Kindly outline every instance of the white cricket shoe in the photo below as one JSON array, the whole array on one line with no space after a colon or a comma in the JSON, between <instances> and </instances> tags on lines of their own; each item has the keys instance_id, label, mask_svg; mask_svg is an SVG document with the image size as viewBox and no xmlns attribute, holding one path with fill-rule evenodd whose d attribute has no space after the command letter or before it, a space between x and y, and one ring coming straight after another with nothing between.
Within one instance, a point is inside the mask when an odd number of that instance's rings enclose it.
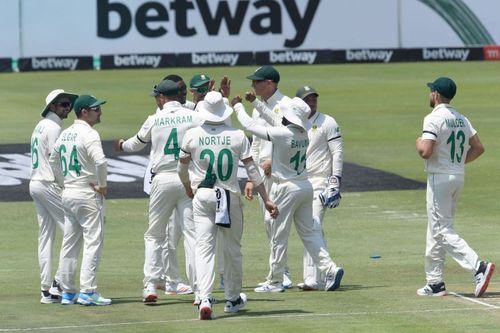
<instances>
[{"instance_id":1,"label":"white cricket shoe","mask_svg":"<svg viewBox=\"0 0 500 333\"><path fill-rule=\"evenodd\" d=\"M444 296L447 294L445 285L444 281L436 284L427 284L423 287L417 290L417 295L420 296Z\"/></svg>"},{"instance_id":2,"label":"white cricket shoe","mask_svg":"<svg viewBox=\"0 0 500 333\"><path fill-rule=\"evenodd\" d=\"M202 320L210 320L214 318L214 315L212 309L212 303L210 298L207 298L202 300L199 306L199 319Z\"/></svg>"},{"instance_id":3,"label":"white cricket shoe","mask_svg":"<svg viewBox=\"0 0 500 333\"><path fill-rule=\"evenodd\" d=\"M62 288L61 288L59 283L55 280L53 280L52 284L49 290L49 292L50 294L58 296L62 296Z\"/></svg>"},{"instance_id":4,"label":"white cricket shoe","mask_svg":"<svg viewBox=\"0 0 500 333\"><path fill-rule=\"evenodd\" d=\"M285 290L280 282L272 283L267 282L263 284L254 289L254 292L264 293L273 292L284 292Z\"/></svg>"},{"instance_id":5,"label":"white cricket shoe","mask_svg":"<svg viewBox=\"0 0 500 333\"><path fill-rule=\"evenodd\" d=\"M241 309L247 304L247 298L246 294L242 293L241 292L239 298L235 301L231 301L227 300L225 304L224 311L226 313L237 313Z\"/></svg>"},{"instance_id":6,"label":"white cricket shoe","mask_svg":"<svg viewBox=\"0 0 500 333\"><path fill-rule=\"evenodd\" d=\"M77 302L79 304L88 306L91 305L102 306L111 305L112 301L113 300L102 297L99 293L94 291L95 292L89 293L84 293L80 292Z\"/></svg>"},{"instance_id":7,"label":"white cricket shoe","mask_svg":"<svg viewBox=\"0 0 500 333\"><path fill-rule=\"evenodd\" d=\"M495 264L490 262L481 261L479 268L476 273L474 278L476 283L475 290L475 297L481 297L487 289L495 268Z\"/></svg>"},{"instance_id":8,"label":"white cricket shoe","mask_svg":"<svg viewBox=\"0 0 500 333\"><path fill-rule=\"evenodd\" d=\"M191 286L188 285L182 282L174 283L168 283L168 281L165 285L165 294L168 295L178 295L193 294L193 290L192 290Z\"/></svg>"},{"instance_id":9,"label":"white cricket shoe","mask_svg":"<svg viewBox=\"0 0 500 333\"><path fill-rule=\"evenodd\" d=\"M338 267L338 266L334 268L333 272L329 273L326 277L325 287L325 291L333 291L339 288L340 286L341 281L344 274L344 269L341 267Z\"/></svg>"},{"instance_id":10,"label":"white cricket shoe","mask_svg":"<svg viewBox=\"0 0 500 333\"><path fill-rule=\"evenodd\" d=\"M143 292L143 301L145 304L149 304L154 303L157 301L157 295L155 286L153 283L149 283L144 287Z\"/></svg>"},{"instance_id":11,"label":"white cricket shoe","mask_svg":"<svg viewBox=\"0 0 500 333\"><path fill-rule=\"evenodd\" d=\"M51 294L49 291L43 290L41 292L41 296L40 303L43 304L50 304L57 303L61 302L61 298L60 296Z\"/></svg>"},{"instance_id":12,"label":"white cricket shoe","mask_svg":"<svg viewBox=\"0 0 500 333\"><path fill-rule=\"evenodd\" d=\"M289 271L285 271L285 273L283 275L283 280L282 285L284 289L290 289L294 286L293 285L291 278L291 275Z\"/></svg>"}]
</instances>

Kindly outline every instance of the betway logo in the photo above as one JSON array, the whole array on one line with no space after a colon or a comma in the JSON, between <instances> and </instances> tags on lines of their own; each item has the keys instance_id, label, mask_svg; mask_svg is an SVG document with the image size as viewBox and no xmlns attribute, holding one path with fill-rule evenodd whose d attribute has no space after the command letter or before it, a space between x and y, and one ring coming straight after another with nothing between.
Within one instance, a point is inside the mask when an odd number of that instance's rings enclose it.
<instances>
[{"instance_id":1,"label":"betway logo","mask_svg":"<svg viewBox=\"0 0 500 333\"><path fill-rule=\"evenodd\" d=\"M446 49L448 48L430 49L424 48L422 52L423 52L423 60L458 60L465 61L470 53L470 49Z\"/></svg>"},{"instance_id":2,"label":"betway logo","mask_svg":"<svg viewBox=\"0 0 500 333\"><path fill-rule=\"evenodd\" d=\"M213 65L224 64L232 66L235 66L238 60L239 55L235 53L226 53L222 54L214 53L191 53L191 60L193 65Z\"/></svg>"},{"instance_id":3,"label":"betway logo","mask_svg":"<svg viewBox=\"0 0 500 333\"><path fill-rule=\"evenodd\" d=\"M156 68L159 66L161 59L160 55L156 56L152 55L114 55L114 65L117 67L127 67L142 66L146 66Z\"/></svg>"},{"instance_id":4,"label":"betway logo","mask_svg":"<svg viewBox=\"0 0 500 333\"><path fill-rule=\"evenodd\" d=\"M159 38L169 33L182 37L190 37L205 33L209 36L219 36L221 31L226 31L232 36L239 36L242 29L248 29L256 35L283 35L285 21L291 21L293 30L286 28L288 32L294 31L294 37L285 39L283 47L294 48L302 45L313 22L321 0L259 0L217 1L205 0L135 1L141 3L138 7L129 0L97 0L97 36L103 38L118 39L127 35L135 24L136 32L147 38Z\"/></svg>"},{"instance_id":5,"label":"betway logo","mask_svg":"<svg viewBox=\"0 0 500 333\"><path fill-rule=\"evenodd\" d=\"M32 58L31 62L33 69L48 69L46 70L55 69L66 69L75 70L78 64L79 59L73 58L57 58L51 57L49 58Z\"/></svg>"},{"instance_id":6,"label":"betway logo","mask_svg":"<svg viewBox=\"0 0 500 333\"><path fill-rule=\"evenodd\" d=\"M295 51L275 52L271 51L269 55L270 59L269 59L271 63L302 63L313 64L317 56L317 52L305 52Z\"/></svg>"},{"instance_id":7,"label":"betway logo","mask_svg":"<svg viewBox=\"0 0 500 333\"><path fill-rule=\"evenodd\" d=\"M390 50L376 50L364 49L362 50L346 50L346 61L382 61L386 63L390 61L394 52Z\"/></svg>"}]
</instances>

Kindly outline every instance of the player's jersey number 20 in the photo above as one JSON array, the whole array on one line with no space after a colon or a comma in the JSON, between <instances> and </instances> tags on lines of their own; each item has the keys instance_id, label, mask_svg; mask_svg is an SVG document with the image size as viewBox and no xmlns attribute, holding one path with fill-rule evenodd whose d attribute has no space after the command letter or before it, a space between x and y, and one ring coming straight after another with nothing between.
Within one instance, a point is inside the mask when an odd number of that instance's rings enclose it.
<instances>
[{"instance_id":1,"label":"player's jersey number 20","mask_svg":"<svg viewBox=\"0 0 500 333\"><path fill-rule=\"evenodd\" d=\"M215 174L218 179L222 181L226 181L231 177L233 170L233 157L231 152L229 149L223 148L216 156L213 150L207 149L203 149L200 154L200 159L203 160L208 156L208 161L207 176ZM224 170L224 166L228 166L226 170Z\"/></svg>"}]
</instances>

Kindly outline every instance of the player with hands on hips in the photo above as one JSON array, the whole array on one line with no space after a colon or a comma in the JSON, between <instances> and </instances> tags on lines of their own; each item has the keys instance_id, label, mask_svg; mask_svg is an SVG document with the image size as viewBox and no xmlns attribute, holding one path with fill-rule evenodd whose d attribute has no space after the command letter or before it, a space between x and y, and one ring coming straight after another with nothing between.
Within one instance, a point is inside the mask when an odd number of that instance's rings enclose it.
<instances>
[{"instance_id":1,"label":"player with hands on hips","mask_svg":"<svg viewBox=\"0 0 500 333\"><path fill-rule=\"evenodd\" d=\"M185 189L186 195L193 198L193 213L196 226L196 271L200 297L199 312L199 320L214 319L213 310L214 300L212 296L215 277L215 251L218 234L222 234L224 250L225 302L224 313L236 313L247 304L247 296L241 292L243 275L242 264L241 241L243 229L243 214L237 173L239 160L243 163L251 180L255 183L256 188L263 199L267 212L275 219L279 214L278 207L269 199L258 170L251 156L250 144L243 131L227 125L226 121L234 110L225 104L220 92L210 91L198 105L199 114L205 121L203 125L188 130L182 142L178 171L179 176ZM187 171L192 161L193 166L191 174Z\"/></svg>"},{"instance_id":2,"label":"player with hands on hips","mask_svg":"<svg viewBox=\"0 0 500 333\"><path fill-rule=\"evenodd\" d=\"M62 188L55 181L54 175L49 163L49 158L54 148L54 145L62 130L63 120L67 118L78 95L66 92L60 88L50 92L46 98L46 105L41 114L43 118L36 126L31 137L31 174L29 188L31 196L35 204L39 229L38 238L38 256L41 285L41 304L47 304L60 302L62 291L60 285L60 270L58 269L53 280L52 275L53 261L52 256L57 226L64 232L64 214L62 202Z\"/></svg>"},{"instance_id":3,"label":"player with hands on hips","mask_svg":"<svg viewBox=\"0 0 500 333\"><path fill-rule=\"evenodd\" d=\"M430 88L429 101L432 112L424 118L422 136L416 139L416 149L420 157L425 160L425 169L427 173L427 184L426 195L428 222L425 257L425 269L427 284L416 291L418 296L442 296L447 294L444 279L444 266L446 254L450 255L461 267L473 274L475 283L475 289L474 293L476 297L482 296L487 289L495 267L494 263L480 260L477 253L458 235L454 228L455 207L464 184L465 164L474 161L485 151L476 130L472 126L468 118L458 112L450 103L456 93L456 83L448 77L440 77L426 85Z\"/></svg>"},{"instance_id":4,"label":"player with hands on hips","mask_svg":"<svg viewBox=\"0 0 500 333\"><path fill-rule=\"evenodd\" d=\"M61 285L63 292L61 303L67 305L78 303L84 305L111 305L111 299L104 298L97 291L97 270L100 262L103 246L105 214L104 197L107 192L107 161L102 148L100 137L94 126L100 122L102 113L101 106L106 102L89 95L82 95L75 99L74 108L77 118L71 126L62 132L57 140L50 158L50 164L57 182L64 188L62 198L65 215L65 227L60 256L61 280ZM75 281L78 257L83 243L83 253L80 274L80 283L79 294Z\"/></svg>"}]
</instances>

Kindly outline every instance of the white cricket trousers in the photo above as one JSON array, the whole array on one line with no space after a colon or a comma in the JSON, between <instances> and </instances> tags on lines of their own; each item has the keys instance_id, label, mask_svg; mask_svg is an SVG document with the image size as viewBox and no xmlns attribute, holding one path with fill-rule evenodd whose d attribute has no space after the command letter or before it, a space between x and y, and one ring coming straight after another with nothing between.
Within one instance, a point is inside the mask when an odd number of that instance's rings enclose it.
<instances>
[{"instance_id":1,"label":"white cricket trousers","mask_svg":"<svg viewBox=\"0 0 500 333\"><path fill-rule=\"evenodd\" d=\"M161 172L156 174L152 181L149 206L149 221L148 228L144 235L145 245L144 285L151 283L155 285L157 284L164 270L163 248L165 244L167 229L171 216L175 209L179 215L179 222L183 231L186 241L184 245L188 247L186 251L187 279L194 289L195 276L194 255L194 226L192 212L192 200L187 196L177 173L165 172Z\"/></svg>"},{"instance_id":2,"label":"white cricket trousers","mask_svg":"<svg viewBox=\"0 0 500 333\"><path fill-rule=\"evenodd\" d=\"M293 221L295 224L296 230L306 249L312 257L314 263L318 265L322 273L326 274L335 268L336 264L331 259L322 236L321 230L314 226L312 209L313 191L311 183L307 180L296 180L284 182L274 181L272 187L270 194L270 199L278 206L279 212L279 216L275 219L271 220L272 237L271 242L271 252L269 260L270 270L267 279L270 283L282 281L286 263L289 233Z\"/></svg>"},{"instance_id":3,"label":"white cricket trousers","mask_svg":"<svg viewBox=\"0 0 500 333\"><path fill-rule=\"evenodd\" d=\"M53 252L57 226L62 232L64 229L64 213L61 196L62 196L62 190L55 182L43 181L38 181L32 180L29 185L30 194L34 201L37 213L37 219L39 228L38 239L38 257L40 273L41 290L48 290L51 286L52 282ZM58 269L55 275L55 280L60 281L60 273Z\"/></svg>"},{"instance_id":4,"label":"white cricket trousers","mask_svg":"<svg viewBox=\"0 0 500 333\"><path fill-rule=\"evenodd\" d=\"M211 297L215 281L215 263L216 241L218 233L222 234L223 241L225 297L226 300L235 301L239 298L242 286L242 264L241 241L243 229L243 222L242 205L239 194L230 192L229 212L231 221L231 228L220 227L215 224L216 195L214 189L200 188L196 192L193 202L193 211L195 223L196 235L196 273L200 299L205 299Z\"/></svg>"},{"instance_id":5,"label":"white cricket trousers","mask_svg":"<svg viewBox=\"0 0 500 333\"><path fill-rule=\"evenodd\" d=\"M61 286L64 292L73 293L79 292L75 283L75 279L80 251L83 242L83 253L80 271L80 292L87 293L93 293L97 288L97 270L100 262L103 246L105 214L104 209L104 200L103 196L93 191L89 185L89 190L64 189L62 198L65 216L65 223L64 234L60 256Z\"/></svg>"},{"instance_id":6,"label":"white cricket trousers","mask_svg":"<svg viewBox=\"0 0 500 333\"><path fill-rule=\"evenodd\" d=\"M321 272L318 266L314 264L313 258L312 258L304 247L303 268L303 280L307 285L312 286L316 286L320 289L324 287L324 277L322 277ZM326 209L321 202L319 198L319 194L324 191L324 187L314 190L313 197L312 207L313 213L313 227L320 232L326 245L327 244L322 227Z\"/></svg>"},{"instance_id":7,"label":"white cricket trousers","mask_svg":"<svg viewBox=\"0 0 500 333\"><path fill-rule=\"evenodd\" d=\"M441 283L444 279L444 268L445 256L447 252L462 268L474 274L479 265L478 255L456 232L453 228L453 221L457 202L464 183L464 175L440 174L428 174L426 198L427 204L428 223L427 234L425 258L425 268L427 283L432 284Z\"/></svg>"},{"instance_id":8,"label":"white cricket trousers","mask_svg":"<svg viewBox=\"0 0 500 333\"><path fill-rule=\"evenodd\" d=\"M266 213L267 211L265 207L264 201L262 199L259 194L258 198L259 200L259 204L261 209L264 222L264 225L267 237L269 242L270 242L271 238L271 232L270 223L271 219L269 215L269 214ZM264 175L264 171L259 165L259 171L262 176L262 181L265 187L266 191L266 193L270 193L270 192L272 185L272 177Z\"/></svg>"},{"instance_id":9,"label":"white cricket trousers","mask_svg":"<svg viewBox=\"0 0 500 333\"><path fill-rule=\"evenodd\" d=\"M182 281L179 271L178 256L177 250L181 237L184 235L183 241L185 258L193 258L190 260L185 260L185 271L189 281L193 281L192 287L196 288L194 261L195 231L193 219L184 221L185 228L182 227L181 217L177 214L177 210L175 209L169 220L166 230L166 236L162 254L163 258L164 272L163 274L167 283L177 283Z\"/></svg>"}]
</instances>

